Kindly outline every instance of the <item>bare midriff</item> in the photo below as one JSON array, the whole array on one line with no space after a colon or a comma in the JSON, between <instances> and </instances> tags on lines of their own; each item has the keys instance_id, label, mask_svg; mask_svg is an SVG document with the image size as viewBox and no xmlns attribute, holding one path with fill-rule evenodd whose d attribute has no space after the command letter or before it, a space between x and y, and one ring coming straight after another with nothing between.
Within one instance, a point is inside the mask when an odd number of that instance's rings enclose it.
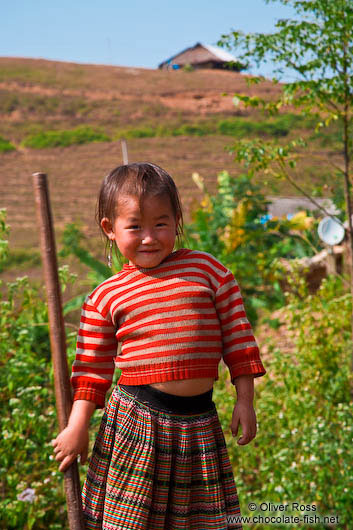
<instances>
[{"instance_id":1,"label":"bare midriff","mask_svg":"<svg viewBox=\"0 0 353 530\"><path fill-rule=\"evenodd\" d=\"M214 382L214 378L195 378L193 379L179 380L156 383L150 384L150 386L164 392L180 396L193 396L204 393L210 390L213 386Z\"/></svg>"}]
</instances>

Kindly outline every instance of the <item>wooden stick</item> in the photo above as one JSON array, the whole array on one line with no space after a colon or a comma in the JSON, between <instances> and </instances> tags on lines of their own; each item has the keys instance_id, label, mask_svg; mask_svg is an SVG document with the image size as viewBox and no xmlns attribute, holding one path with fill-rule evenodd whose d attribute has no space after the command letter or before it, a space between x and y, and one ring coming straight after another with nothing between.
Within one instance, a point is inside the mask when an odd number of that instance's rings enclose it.
<instances>
[{"instance_id":1,"label":"wooden stick","mask_svg":"<svg viewBox=\"0 0 353 530\"><path fill-rule=\"evenodd\" d=\"M40 228L41 250L47 295L51 347L54 376L55 391L58 420L60 431L66 427L72 407L72 398L67 361L66 348L66 337L62 310L61 291L59 282L56 251L55 240L46 173L33 173L33 179L38 221ZM80 481L76 459L64 473L64 481L67 504L69 526L71 530L84 530L84 523L82 509Z\"/></svg>"},{"instance_id":2,"label":"wooden stick","mask_svg":"<svg viewBox=\"0 0 353 530\"><path fill-rule=\"evenodd\" d=\"M128 160L128 152L127 143L125 138L121 138L121 144L122 152L123 164L126 165L129 163Z\"/></svg>"}]
</instances>

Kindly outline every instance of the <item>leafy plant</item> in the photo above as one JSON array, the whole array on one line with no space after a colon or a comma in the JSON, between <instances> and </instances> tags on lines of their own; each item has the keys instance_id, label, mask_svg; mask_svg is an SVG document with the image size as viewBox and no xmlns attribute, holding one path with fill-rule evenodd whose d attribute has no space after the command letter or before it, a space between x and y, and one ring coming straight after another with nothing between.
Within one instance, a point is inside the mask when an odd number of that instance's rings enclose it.
<instances>
[{"instance_id":1,"label":"leafy plant","mask_svg":"<svg viewBox=\"0 0 353 530\"><path fill-rule=\"evenodd\" d=\"M231 397L232 391L223 371L215 395L235 472L241 504L245 515L248 502L254 502L259 506L263 501L290 505L294 500L304 505L315 505L318 515L336 514L340 520L336 528L349 529L353 516L351 497L353 478L349 468L353 457L352 435L353 425L350 402L350 391L353 383L349 368L350 360L350 320L352 308L352 299L341 278L332 275L324 280L315 295L309 295L303 275L297 271L289 279L293 292L286 295L288 304L281 314L295 347L291 353L285 353L278 348L275 337L269 342L269 353L264 362L267 373L256 385L256 405L258 424L258 433L256 438L249 446L239 447L229 433L230 418L234 401ZM266 524L255 527L267 529ZM279 524L275 528L288 528ZM327 528L322 524L316 528Z\"/></svg>"},{"instance_id":2,"label":"leafy plant","mask_svg":"<svg viewBox=\"0 0 353 530\"><path fill-rule=\"evenodd\" d=\"M234 273L244 294L246 308L252 323L256 323L259 308L274 308L282 306L285 302L283 294L278 282L277 259L281 257L292 258L313 255L317 250L319 242L312 228L316 221L304 213L292 219L271 219L267 212L269 202L265 198L259 185L254 183L251 175L242 175L236 178L230 176L228 172L224 171L218 175L218 189L216 194L212 195L208 192L203 180L197 173L192 176L204 195L199 205L194 205L193 222L186 229L189 246L215 255Z\"/></svg>"},{"instance_id":3,"label":"leafy plant","mask_svg":"<svg viewBox=\"0 0 353 530\"><path fill-rule=\"evenodd\" d=\"M53 449L50 442L58 432L56 417L53 376L50 352L47 306L41 289L33 285L26 276L5 284L1 283L0 300L0 430L1 434L0 451L0 528L8 530L29 529L43 530L47 529L56 530L68 528L63 485L63 474L58 471L58 465L53 456ZM8 249L7 237L8 228L5 222L5 212L0 210L0 262L7 259ZM68 360L70 367L74 359L77 331L70 324L67 328L67 338ZM66 266L59 270L62 290L72 278ZM92 420L91 445L101 416L97 413ZM86 467L80 467L82 481L85 475Z\"/></svg>"},{"instance_id":4,"label":"leafy plant","mask_svg":"<svg viewBox=\"0 0 353 530\"><path fill-rule=\"evenodd\" d=\"M59 256L64 257L71 255L73 255L77 257L79 261L88 267L88 272L87 276L89 288L93 289L107 278L112 275L112 270L107 266L95 258L85 245L85 239L83 234L77 225L73 223L66 225L62 238L62 248L59 253ZM81 294L66 302L63 309L64 315L81 308L87 294Z\"/></svg>"}]
</instances>

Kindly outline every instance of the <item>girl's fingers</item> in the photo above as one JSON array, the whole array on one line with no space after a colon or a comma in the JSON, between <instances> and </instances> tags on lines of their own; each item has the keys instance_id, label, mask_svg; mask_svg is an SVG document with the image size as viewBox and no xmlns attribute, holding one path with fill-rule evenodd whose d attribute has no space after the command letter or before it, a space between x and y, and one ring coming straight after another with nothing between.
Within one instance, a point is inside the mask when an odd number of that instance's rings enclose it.
<instances>
[{"instance_id":1,"label":"girl's fingers","mask_svg":"<svg viewBox=\"0 0 353 530\"><path fill-rule=\"evenodd\" d=\"M76 457L76 455L69 455L65 457L59 467L59 471L61 472L66 470L69 467Z\"/></svg>"},{"instance_id":2,"label":"girl's fingers","mask_svg":"<svg viewBox=\"0 0 353 530\"><path fill-rule=\"evenodd\" d=\"M231 425L231 429L233 437L237 436L239 428L239 418L237 418L233 417Z\"/></svg>"},{"instance_id":3,"label":"girl's fingers","mask_svg":"<svg viewBox=\"0 0 353 530\"><path fill-rule=\"evenodd\" d=\"M55 458L57 461L62 461L66 456L62 451L58 450L56 453Z\"/></svg>"},{"instance_id":4,"label":"girl's fingers","mask_svg":"<svg viewBox=\"0 0 353 530\"><path fill-rule=\"evenodd\" d=\"M237 442L240 445L245 445L247 444L254 439L256 435L256 431L251 430L250 432L245 431L242 436L241 436Z\"/></svg>"}]
</instances>

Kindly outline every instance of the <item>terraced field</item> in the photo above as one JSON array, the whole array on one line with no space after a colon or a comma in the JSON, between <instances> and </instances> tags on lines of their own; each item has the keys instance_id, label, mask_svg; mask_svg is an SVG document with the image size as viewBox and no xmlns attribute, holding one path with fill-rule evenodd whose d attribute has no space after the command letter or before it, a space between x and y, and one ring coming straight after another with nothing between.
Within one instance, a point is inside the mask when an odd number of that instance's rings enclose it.
<instances>
[{"instance_id":1,"label":"terraced field","mask_svg":"<svg viewBox=\"0 0 353 530\"><path fill-rule=\"evenodd\" d=\"M243 171L226 149L245 134L253 135L258 131L267 138L272 133L262 113L233 106L232 98L234 93L241 92L271 99L279 89L268 82L248 87L245 75L227 71L165 71L92 65L83 65L31 59L0 58L0 136L11 142L16 150L0 153L1 206L8 210L7 220L11 227L11 249L30 251L38 247L38 243L31 175L38 170L48 173L56 229L59 235L66 223L79 221L94 247L98 242L98 233L94 223L94 213L97 190L102 177L111 169L122 162L120 136L128 137L129 161L152 161L166 168L174 177L181 191L187 222L190 218L192 208L200 198L200 193L191 179L192 172L196 171L204 177L210 190L215 190L217 173L224 168L235 175ZM28 136L51 130L71 130L79 126L88 127L106 133L110 141L43 149L24 148L23 142ZM340 160L329 142L325 145L317 141L308 153L303 151L296 176L298 182L310 189L313 182L334 185L330 179L329 165ZM300 134L307 136L313 134L309 124L299 121L296 126L279 129L277 141L281 142ZM286 182L279 184L278 193L294 196L295 192ZM237 127L234 138L227 130L235 123ZM273 190L264 187L265 193L273 195ZM265 126L258 128L260 122Z\"/></svg>"}]
</instances>

